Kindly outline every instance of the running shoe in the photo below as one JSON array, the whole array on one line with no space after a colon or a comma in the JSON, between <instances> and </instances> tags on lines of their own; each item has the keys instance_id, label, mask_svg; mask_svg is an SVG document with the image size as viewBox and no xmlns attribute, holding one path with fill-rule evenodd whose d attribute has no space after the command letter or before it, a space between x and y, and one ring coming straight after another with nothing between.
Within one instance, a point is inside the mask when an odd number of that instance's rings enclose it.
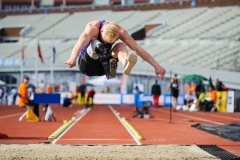
<instances>
[{"instance_id":1,"label":"running shoe","mask_svg":"<svg viewBox=\"0 0 240 160\"><path fill-rule=\"evenodd\" d=\"M124 66L124 69L123 74L128 75L130 74L132 69L137 62L137 54L133 51L132 50L129 54Z\"/></svg>"}]
</instances>

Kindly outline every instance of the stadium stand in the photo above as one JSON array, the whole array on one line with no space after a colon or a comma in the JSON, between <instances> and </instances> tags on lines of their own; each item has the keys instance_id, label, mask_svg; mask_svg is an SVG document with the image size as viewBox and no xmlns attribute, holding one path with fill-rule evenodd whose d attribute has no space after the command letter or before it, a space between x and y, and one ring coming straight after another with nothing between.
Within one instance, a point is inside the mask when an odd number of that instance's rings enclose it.
<instances>
[{"instance_id":1,"label":"stadium stand","mask_svg":"<svg viewBox=\"0 0 240 160\"><path fill-rule=\"evenodd\" d=\"M59 23L57 24L59 25L54 26L50 29L46 30L47 31L40 35L39 34L39 38L44 39L49 39L49 36L58 39L76 39L84 29L87 22L91 20L105 18L103 17L111 11L94 11L92 12L83 12L75 13L71 15L70 16Z\"/></svg>"},{"instance_id":2,"label":"stadium stand","mask_svg":"<svg viewBox=\"0 0 240 160\"><path fill-rule=\"evenodd\" d=\"M193 8L170 9L140 10L130 10L131 6L127 9L123 11L109 10L100 10L77 12L46 13L22 15L10 15L0 19L0 28L22 27L23 29L30 26L30 29L24 33L23 42L9 43L0 43L1 52L0 59L1 71L5 71L6 67L9 69L11 63L3 63L3 59L10 59L9 62L15 58L15 65L21 65L21 50L24 45L25 59L26 63L24 67L26 71L36 66L36 62L32 60L37 58L37 41L39 42L45 63L43 64L37 59L39 70L49 70L52 60L52 47L54 46L57 51L56 63L54 65L54 70L66 70L64 63L71 52L73 46L88 21L96 19L103 19L115 21L126 28L128 32L132 34L148 25L152 25L159 24L159 26L147 32L146 33L146 38L137 42L144 48L161 64L168 70L167 77L169 77L169 70L170 68L182 76L188 73L198 72L208 77L212 74L214 69L214 75L219 78L229 86L234 87L240 87L240 83L235 80L240 69L240 51L239 38L240 28L238 27L240 22L240 13L239 6L214 7L208 7L204 6ZM148 70L153 70L151 66L140 59L132 74L144 74L154 75L154 72L148 72ZM173 60L173 65L168 64L171 56ZM122 68L120 64L117 72L121 73ZM227 71L232 77L226 76Z\"/></svg>"},{"instance_id":3,"label":"stadium stand","mask_svg":"<svg viewBox=\"0 0 240 160\"><path fill-rule=\"evenodd\" d=\"M60 13L56 14L51 14L47 15L47 14L42 17L43 18L32 25L32 31L28 34L25 36L30 37L36 37L43 32L49 29L65 18L70 14L67 13Z\"/></svg>"}]
</instances>

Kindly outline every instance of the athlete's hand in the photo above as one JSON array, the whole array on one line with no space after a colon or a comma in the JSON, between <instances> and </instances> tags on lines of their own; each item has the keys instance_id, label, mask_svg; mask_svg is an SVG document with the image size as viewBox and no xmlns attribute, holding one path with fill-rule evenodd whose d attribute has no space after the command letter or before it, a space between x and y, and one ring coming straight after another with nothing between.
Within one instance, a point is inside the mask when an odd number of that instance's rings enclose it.
<instances>
[{"instance_id":1,"label":"athlete's hand","mask_svg":"<svg viewBox=\"0 0 240 160\"><path fill-rule=\"evenodd\" d=\"M71 58L71 57L64 63L66 64L71 68L75 66L76 66L76 58Z\"/></svg>"},{"instance_id":2,"label":"athlete's hand","mask_svg":"<svg viewBox=\"0 0 240 160\"><path fill-rule=\"evenodd\" d=\"M155 73L157 77L162 77L162 80L164 80L164 78L166 71L164 68L159 65L159 66L155 68Z\"/></svg>"}]
</instances>

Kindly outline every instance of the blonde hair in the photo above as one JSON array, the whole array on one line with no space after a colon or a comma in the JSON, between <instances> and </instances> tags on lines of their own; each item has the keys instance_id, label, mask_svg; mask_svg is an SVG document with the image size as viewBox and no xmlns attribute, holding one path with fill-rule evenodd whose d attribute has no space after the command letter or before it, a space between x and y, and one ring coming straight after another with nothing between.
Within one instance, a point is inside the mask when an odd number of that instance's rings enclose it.
<instances>
[{"instance_id":1,"label":"blonde hair","mask_svg":"<svg viewBox=\"0 0 240 160\"><path fill-rule=\"evenodd\" d=\"M119 31L118 27L114 24L107 24L105 28L105 33L109 38L110 43L112 43L117 40L117 39L119 36Z\"/></svg>"}]
</instances>

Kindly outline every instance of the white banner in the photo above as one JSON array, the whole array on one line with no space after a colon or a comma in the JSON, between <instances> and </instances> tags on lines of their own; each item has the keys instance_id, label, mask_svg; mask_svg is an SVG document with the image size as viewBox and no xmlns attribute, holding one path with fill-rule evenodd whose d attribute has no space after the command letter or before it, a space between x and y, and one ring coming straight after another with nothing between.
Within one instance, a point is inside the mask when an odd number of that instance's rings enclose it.
<instances>
[{"instance_id":1,"label":"white banner","mask_svg":"<svg viewBox=\"0 0 240 160\"><path fill-rule=\"evenodd\" d=\"M94 102L94 104L113 104L120 105L121 103L121 94L108 94L96 93L93 100Z\"/></svg>"},{"instance_id":2,"label":"white banner","mask_svg":"<svg viewBox=\"0 0 240 160\"><path fill-rule=\"evenodd\" d=\"M135 95L133 94L123 94L122 97L122 104L129 105L134 105L135 101Z\"/></svg>"}]
</instances>

